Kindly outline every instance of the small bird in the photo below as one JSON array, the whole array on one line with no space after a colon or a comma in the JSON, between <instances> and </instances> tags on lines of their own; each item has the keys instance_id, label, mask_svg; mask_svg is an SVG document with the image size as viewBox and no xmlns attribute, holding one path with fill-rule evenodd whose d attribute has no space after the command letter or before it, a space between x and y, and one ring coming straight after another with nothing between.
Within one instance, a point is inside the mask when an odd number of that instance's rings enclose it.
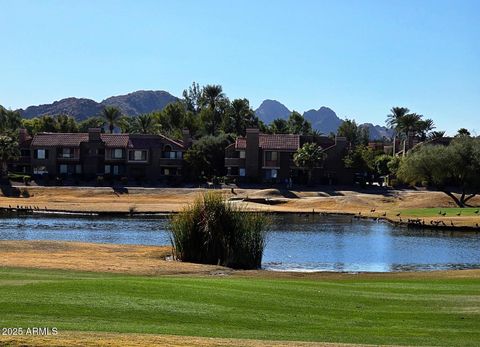
<instances>
[{"instance_id":1,"label":"small bird","mask_svg":"<svg viewBox=\"0 0 480 347\"><path fill-rule=\"evenodd\" d=\"M441 209L438 213L440 216L442 213Z\"/></svg>"},{"instance_id":2,"label":"small bird","mask_svg":"<svg viewBox=\"0 0 480 347\"><path fill-rule=\"evenodd\" d=\"M451 222L451 226L454 226L454 224L452 220Z\"/></svg>"},{"instance_id":3,"label":"small bird","mask_svg":"<svg viewBox=\"0 0 480 347\"><path fill-rule=\"evenodd\" d=\"M476 225L477 229L479 226L479 224L477 222Z\"/></svg>"},{"instance_id":4,"label":"small bird","mask_svg":"<svg viewBox=\"0 0 480 347\"><path fill-rule=\"evenodd\" d=\"M457 216L461 216L461 211L456 214Z\"/></svg>"},{"instance_id":5,"label":"small bird","mask_svg":"<svg viewBox=\"0 0 480 347\"><path fill-rule=\"evenodd\" d=\"M361 212L359 212L358 215L361 215Z\"/></svg>"},{"instance_id":6,"label":"small bird","mask_svg":"<svg viewBox=\"0 0 480 347\"><path fill-rule=\"evenodd\" d=\"M402 213L397 213L396 215L398 218L401 214Z\"/></svg>"},{"instance_id":7,"label":"small bird","mask_svg":"<svg viewBox=\"0 0 480 347\"><path fill-rule=\"evenodd\" d=\"M373 213L377 210L375 209L371 209L371 211L369 212Z\"/></svg>"},{"instance_id":8,"label":"small bird","mask_svg":"<svg viewBox=\"0 0 480 347\"><path fill-rule=\"evenodd\" d=\"M480 212L480 210L476 209L478 210L474 211L475 214L479 214Z\"/></svg>"},{"instance_id":9,"label":"small bird","mask_svg":"<svg viewBox=\"0 0 480 347\"><path fill-rule=\"evenodd\" d=\"M446 216L446 214L448 213L444 212L443 211L442 216Z\"/></svg>"},{"instance_id":10,"label":"small bird","mask_svg":"<svg viewBox=\"0 0 480 347\"><path fill-rule=\"evenodd\" d=\"M381 215L384 217L386 217L387 213L385 212Z\"/></svg>"}]
</instances>

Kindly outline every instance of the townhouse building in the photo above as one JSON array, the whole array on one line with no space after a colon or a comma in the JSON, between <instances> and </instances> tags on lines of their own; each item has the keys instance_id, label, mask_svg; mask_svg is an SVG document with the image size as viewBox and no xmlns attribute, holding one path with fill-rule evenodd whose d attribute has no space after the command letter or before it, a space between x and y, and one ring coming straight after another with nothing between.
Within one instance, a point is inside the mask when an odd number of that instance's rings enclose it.
<instances>
[{"instance_id":1,"label":"townhouse building","mask_svg":"<svg viewBox=\"0 0 480 347\"><path fill-rule=\"evenodd\" d=\"M100 129L94 128L85 133L38 133L32 137L28 135L24 129L20 129L19 140L21 154L20 158L11 164L12 171L28 173L34 176L65 177L81 177L87 179L92 179L99 176L116 177L125 177L135 179L157 180L166 178L182 176L183 160L183 154L190 142L188 131L184 131L184 141L177 141L162 135L122 134L103 134Z\"/></svg>"},{"instance_id":2,"label":"townhouse building","mask_svg":"<svg viewBox=\"0 0 480 347\"><path fill-rule=\"evenodd\" d=\"M305 184L307 180L306 170L295 165L293 158L297 150L302 147L304 143L313 142L319 145L326 154L326 160L313 170L313 183L322 184L351 184L353 180L353 173L344 166L343 159L347 152L347 144L346 139L342 137L330 138L326 136L307 136L291 134L261 134L258 129L247 129L245 137L239 137L236 141L226 148L225 161L228 176L246 182L284 183L291 180L295 183Z\"/></svg>"}]
</instances>

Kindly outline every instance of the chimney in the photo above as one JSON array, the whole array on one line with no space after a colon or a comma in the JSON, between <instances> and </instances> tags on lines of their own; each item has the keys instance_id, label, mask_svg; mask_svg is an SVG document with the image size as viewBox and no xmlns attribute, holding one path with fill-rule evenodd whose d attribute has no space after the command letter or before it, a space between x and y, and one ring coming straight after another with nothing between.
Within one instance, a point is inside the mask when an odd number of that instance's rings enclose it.
<instances>
[{"instance_id":1,"label":"chimney","mask_svg":"<svg viewBox=\"0 0 480 347\"><path fill-rule=\"evenodd\" d=\"M25 142L28 138L28 133L27 129L23 128L20 128L19 131L19 144L21 144Z\"/></svg>"},{"instance_id":2,"label":"chimney","mask_svg":"<svg viewBox=\"0 0 480 347\"><path fill-rule=\"evenodd\" d=\"M89 128L88 131L89 138L89 142L97 142L101 141L101 129L99 128Z\"/></svg>"},{"instance_id":3,"label":"chimney","mask_svg":"<svg viewBox=\"0 0 480 347\"><path fill-rule=\"evenodd\" d=\"M259 128L250 128L246 130L246 151L245 156L246 160L245 164L246 168L246 176L251 177L257 177L259 168Z\"/></svg>"},{"instance_id":4,"label":"chimney","mask_svg":"<svg viewBox=\"0 0 480 347\"><path fill-rule=\"evenodd\" d=\"M344 150L347 146L347 139L346 137L342 137L336 136L335 139L335 144L337 148L337 150Z\"/></svg>"},{"instance_id":5,"label":"chimney","mask_svg":"<svg viewBox=\"0 0 480 347\"><path fill-rule=\"evenodd\" d=\"M192 144L192 141L189 130L185 128L185 129L182 130L183 140L184 147L187 148Z\"/></svg>"}]
</instances>

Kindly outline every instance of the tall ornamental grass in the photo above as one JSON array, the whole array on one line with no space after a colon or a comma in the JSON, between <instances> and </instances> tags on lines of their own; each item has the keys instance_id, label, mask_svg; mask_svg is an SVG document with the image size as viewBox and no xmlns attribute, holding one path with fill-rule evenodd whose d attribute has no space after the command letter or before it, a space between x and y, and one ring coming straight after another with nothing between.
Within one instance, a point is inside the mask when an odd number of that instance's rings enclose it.
<instances>
[{"instance_id":1,"label":"tall ornamental grass","mask_svg":"<svg viewBox=\"0 0 480 347\"><path fill-rule=\"evenodd\" d=\"M207 264L215 264L242 269L253 269L260 268L265 242L265 232L268 222L267 217L260 213L247 213L224 199L221 194L209 192L196 199L193 203L178 214L172 217L170 225L171 237L175 257L182 261Z\"/></svg>"}]
</instances>

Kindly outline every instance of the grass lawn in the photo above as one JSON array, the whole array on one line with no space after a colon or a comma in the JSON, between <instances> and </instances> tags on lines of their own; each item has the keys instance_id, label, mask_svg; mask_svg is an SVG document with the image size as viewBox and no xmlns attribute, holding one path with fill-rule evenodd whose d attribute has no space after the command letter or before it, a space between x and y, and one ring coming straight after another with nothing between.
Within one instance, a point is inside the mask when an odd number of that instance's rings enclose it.
<instances>
[{"instance_id":1,"label":"grass lawn","mask_svg":"<svg viewBox=\"0 0 480 347\"><path fill-rule=\"evenodd\" d=\"M59 271L14 269L2 268L0 272L0 327L58 327L60 334L62 330L148 333L196 336L359 343L461 346L478 346L480 342L480 279L425 279L373 278L358 277L341 279L309 280L217 277L155 277Z\"/></svg>"},{"instance_id":2,"label":"grass lawn","mask_svg":"<svg viewBox=\"0 0 480 347\"><path fill-rule=\"evenodd\" d=\"M474 213L480 209L478 208L417 208L415 209L406 209L400 210L402 216L423 217L442 217L438 212L446 213L445 217L456 217L458 213L461 213L461 216L471 216L475 217L476 216L480 218L480 213Z\"/></svg>"}]
</instances>

